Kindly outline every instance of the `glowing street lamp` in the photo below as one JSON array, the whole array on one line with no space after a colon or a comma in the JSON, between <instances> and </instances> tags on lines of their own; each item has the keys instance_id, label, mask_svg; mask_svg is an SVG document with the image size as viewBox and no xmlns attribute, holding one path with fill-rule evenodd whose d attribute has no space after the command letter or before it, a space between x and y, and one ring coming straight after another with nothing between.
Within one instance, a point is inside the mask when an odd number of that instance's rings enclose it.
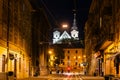
<instances>
[{"instance_id":1,"label":"glowing street lamp","mask_svg":"<svg viewBox=\"0 0 120 80\"><path fill-rule=\"evenodd\" d=\"M52 51L50 50L47 52L50 54L52 54Z\"/></svg>"},{"instance_id":2,"label":"glowing street lamp","mask_svg":"<svg viewBox=\"0 0 120 80\"><path fill-rule=\"evenodd\" d=\"M63 24L62 26L63 28L67 28L69 26L67 24Z\"/></svg>"}]
</instances>

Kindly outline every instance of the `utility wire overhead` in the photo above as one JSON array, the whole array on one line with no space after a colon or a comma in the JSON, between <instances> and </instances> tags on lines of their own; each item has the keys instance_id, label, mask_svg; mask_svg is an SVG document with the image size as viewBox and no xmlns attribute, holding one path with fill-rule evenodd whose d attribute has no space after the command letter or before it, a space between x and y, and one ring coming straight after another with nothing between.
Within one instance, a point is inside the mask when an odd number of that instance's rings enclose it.
<instances>
[{"instance_id":1,"label":"utility wire overhead","mask_svg":"<svg viewBox=\"0 0 120 80\"><path fill-rule=\"evenodd\" d=\"M45 8L45 9L49 14L51 18L52 18L55 23L56 26L60 26L60 25L57 21L54 16L56 15L53 16L52 11L49 10L45 3L45 1L41 0L42 4L43 4L43 8Z\"/></svg>"}]
</instances>

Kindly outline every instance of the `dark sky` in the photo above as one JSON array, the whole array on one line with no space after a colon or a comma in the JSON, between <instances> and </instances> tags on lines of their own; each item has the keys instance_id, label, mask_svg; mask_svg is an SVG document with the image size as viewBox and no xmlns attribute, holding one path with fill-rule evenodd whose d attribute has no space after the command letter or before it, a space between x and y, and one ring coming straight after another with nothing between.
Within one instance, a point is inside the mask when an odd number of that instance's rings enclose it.
<instances>
[{"instance_id":1,"label":"dark sky","mask_svg":"<svg viewBox=\"0 0 120 80\"><path fill-rule=\"evenodd\" d=\"M76 9L77 13L77 25L79 29L80 33L80 38L83 39L84 37L84 26L86 19L87 21L88 10L89 12L89 7L91 3L91 0L30 0L33 1L32 4L33 2L36 7L40 7L39 6L41 3L43 7L44 7L47 14L49 18L49 20L51 23L53 28L58 27L63 27L61 26L63 22L64 23L66 23L70 26L68 27L72 27L73 19L73 9L77 8Z\"/></svg>"}]
</instances>

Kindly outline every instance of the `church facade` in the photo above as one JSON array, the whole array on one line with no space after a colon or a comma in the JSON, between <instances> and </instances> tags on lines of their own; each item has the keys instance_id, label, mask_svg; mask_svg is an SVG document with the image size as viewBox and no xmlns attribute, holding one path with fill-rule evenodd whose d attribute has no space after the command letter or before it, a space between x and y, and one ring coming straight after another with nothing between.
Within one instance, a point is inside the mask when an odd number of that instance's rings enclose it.
<instances>
[{"instance_id":1,"label":"church facade","mask_svg":"<svg viewBox=\"0 0 120 80\"><path fill-rule=\"evenodd\" d=\"M79 33L76 23L76 14L74 14L73 26L70 31L66 30L65 30L62 32L58 30L55 30L53 33L53 44L57 44L62 43L62 40L65 39L70 39L79 40Z\"/></svg>"}]
</instances>

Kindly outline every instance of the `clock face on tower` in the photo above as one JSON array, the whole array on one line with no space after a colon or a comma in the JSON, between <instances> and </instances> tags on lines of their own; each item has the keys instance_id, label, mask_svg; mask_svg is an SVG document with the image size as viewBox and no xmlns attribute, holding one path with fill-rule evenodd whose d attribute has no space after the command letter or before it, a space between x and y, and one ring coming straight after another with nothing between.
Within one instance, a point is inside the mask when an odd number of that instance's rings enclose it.
<instances>
[{"instance_id":1,"label":"clock face on tower","mask_svg":"<svg viewBox=\"0 0 120 80\"><path fill-rule=\"evenodd\" d=\"M53 34L53 38L58 39L60 36L60 32L59 31L55 31Z\"/></svg>"},{"instance_id":2,"label":"clock face on tower","mask_svg":"<svg viewBox=\"0 0 120 80\"><path fill-rule=\"evenodd\" d=\"M80 33L76 30L72 30L71 33L71 37L75 38L73 39L78 38L78 33Z\"/></svg>"}]
</instances>

